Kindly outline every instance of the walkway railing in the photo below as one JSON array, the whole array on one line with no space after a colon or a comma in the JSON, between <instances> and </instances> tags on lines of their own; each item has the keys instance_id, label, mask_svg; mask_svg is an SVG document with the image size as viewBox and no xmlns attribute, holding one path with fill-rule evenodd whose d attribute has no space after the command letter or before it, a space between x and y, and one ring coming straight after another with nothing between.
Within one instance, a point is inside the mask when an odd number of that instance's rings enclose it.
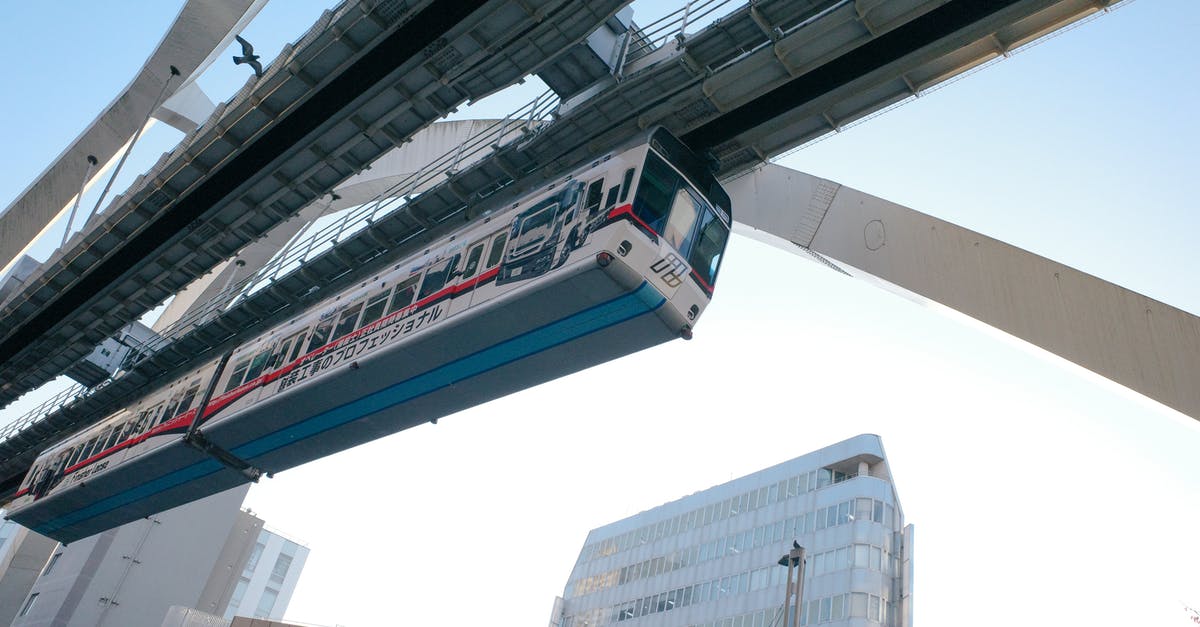
<instances>
[{"instance_id":1,"label":"walkway railing","mask_svg":"<svg viewBox=\"0 0 1200 627\"><path fill-rule=\"evenodd\" d=\"M167 327L156 337L146 342L111 380L148 359L193 329L206 323L279 278L298 270L305 262L330 249L382 217L394 212L437 180L455 172L460 166L493 149L510 136L530 137L543 128L561 101L553 91L548 90L496 123L485 126L462 142L457 148L450 150L361 205L348 209L339 219L308 235L289 244L259 271L239 281L228 284L215 296ZM70 403L85 398L106 384L102 383L93 389L76 384L42 403L11 423L0 428L0 443Z\"/></svg>"},{"instance_id":2,"label":"walkway railing","mask_svg":"<svg viewBox=\"0 0 1200 627\"><path fill-rule=\"evenodd\" d=\"M630 44L626 55L626 59L635 59L661 47L675 38L684 36L688 27L703 27L731 11L721 12L721 9L734 5L739 8L745 4L742 0L694 0L685 3L685 5L640 28L634 27L637 32Z\"/></svg>"},{"instance_id":3,"label":"walkway railing","mask_svg":"<svg viewBox=\"0 0 1200 627\"><path fill-rule=\"evenodd\" d=\"M0 428L0 442L7 440L26 428L67 405L87 397L113 379L153 356L193 329L210 321L273 282L296 271L308 261L332 248L379 219L400 209L432 183L497 146L512 134L519 133L521 138L529 138L543 129L560 103L558 96L550 89L495 124L488 125L469 137L458 147L445 153L419 170L405 177L367 202L347 210L340 218L312 233L302 232L259 271L241 280L228 284L216 295L169 326L139 349L112 378L91 389L76 384L49 399L11 423ZM642 56L686 34L689 28L696 30L744 5L744 0L693 0L644 27L631 29L622 58L627 62ZM319 26L315 24L305 38L312 36ZM231 99L231 103L244 95L240 92Z\"/></svg>"},{"instance_id":4,"label":"walkway railing","mask_svg":"<svg viewBox=\"0 0 1200 627\"><path fill-rule=\"evenodd\" d=\"M6 440L30 425L35 423L70 403L83 398L89 394L89 389L81 384L74 384L43 402L16 420L0 428L0 441Z\"/></svg>"}]
</instances>

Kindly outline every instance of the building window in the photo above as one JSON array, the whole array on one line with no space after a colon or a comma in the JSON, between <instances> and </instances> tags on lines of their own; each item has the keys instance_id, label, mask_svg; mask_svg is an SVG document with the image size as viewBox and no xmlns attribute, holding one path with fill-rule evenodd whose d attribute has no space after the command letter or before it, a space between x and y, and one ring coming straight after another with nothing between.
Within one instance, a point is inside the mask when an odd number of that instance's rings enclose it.
<instances>
[{"instance_id":1,"label":"building window","mask_svg":"<svg viewBox=\"0 0 1200 627\"><path fill-rule=\"evenodd\" d=\"M265 548L264 544L258 541L255 545L247 561L244 572L251 573L257 568L257 565Z\"/></svg>"},{"instance_id":2,"label":"building window","mask_svg":"<svg viewBox=\"0 0 1200 627\"><path fill-rule=\"evenodd\" d=\"M234 590L228 605L229 618L233 611L239 607L244 596L249 583L249 580L245 577L241 577L235 586Z\"/></svg>"},{"instance_id":3,"label":"building window","mask_svg":"<svg viewBox=\"0 0 1200 627\"><path fill-rule=\"evenodd\" d=\"M292 561L292 557L288 555L280 554L277 558L270 577L271 582L282 583L286 576L289 568Z\"/></svg>"},{"instance_id":4,"label":"building window","mask_svg":"<svg viewBox=\"0 0 1200 627\"><path fill-rule=\"evenodd\" d=\"M39 593L32 593L27 599L20 612L18 615L22 617L27 615L31 611L34 606L39 595Z\"/></svg>"},{"instance_id":5,"label":"building window","mask_svg":"<svg viewBox=\"0 0 1200 627\"><path fill-rule=\"evenodd\" d=\"M254 616L256 618L265 618L270 616L275 604L279 592L270 588L265 588L259 600Z\"/></svg>"},{"instance_id":6,"label":"building window","mask_svg":"<svg viewBox=\"0 0 1200 627\"><path fill-rule=\"evenodd\" d=\"M51 572L59 558L60 558L63 553L59 552L52 555L44 569L41 576L46 576Z\"/></svg>"}]
</instances>

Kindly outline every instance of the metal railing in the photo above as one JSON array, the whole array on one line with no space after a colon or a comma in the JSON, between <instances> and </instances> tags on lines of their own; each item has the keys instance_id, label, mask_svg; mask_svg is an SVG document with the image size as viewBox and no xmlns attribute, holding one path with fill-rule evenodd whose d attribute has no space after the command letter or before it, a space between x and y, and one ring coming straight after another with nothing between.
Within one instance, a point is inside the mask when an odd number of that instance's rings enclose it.
<instances>
[{"instance_id":1,"label":"metal railing","mask_svg":"<svg viewBox=\"0 0 1200 627\"><path fill-rule=\"evenodd\" d=\"M380 218L398 210L436 180L454 173L464 163L498 146L509 136L523 139L535 135L543 128L561 101L553 91L549 90L494 124L488 125L468 137L457 147L445 153L362 204L348 209L339 219L302 239L291 242L259 271L239 281L227 284L220 292L167 327L157 336L138 347L138 355L123 365L120 371L94 388L76 384L44 402L7 425L0 427L0 442L7 440L26 428L70 403L83 399L157 353L193 329L206 323L273 282L298 270L305 262L330 249Z\"/></svg>"},{"instance_id":2,"label":"metal railing","mask_svg":"<svg viewBox=\"0 0 1200 627\"><path fill-rule=\"evenodd\" d=\"M346 210L340 218L310 234L303 231L259 271L238 281L229 283L217 294L173 323L139 349L139 353L112 377L91 389L76 383L0 429L0 442L7 440L24 429L69 404L83 399L154 355L190 331L208 322L277 280L298 270L308 261L332 248L379 219L401 209L439 178L453 174L460 165L498 146L513 133L520 133L518 140L531 137L545 128L561 101L551 89L496 123L485 127L465 140L456 148L447 152L364 203ZM635 59L685 36L688 28L702 28L745 4L742 0L693 0L642 28L632 27L626 40L623 62ZM294 45L294 50L317 29L317 24ZM344 8L345 3L322 17L321 23ZM237 103L243 95L240 91L229 101L230 106Z\"/></svg>"},{"instance_id":3,"label":"metal railing","mask_svg":"<svg viewBox=\"0 0 1200 627\"><path fill-rule=\"evenodd\" d=\"M631 32L637 31L636 40L631 41L625 56L628 60L636 58L664 46L672 40L685 36L687 27L705 26L731 11L717 14L720 9L734 3L739 7L744 5L743 0L694 0L685 3L685 5L642 27L635 27Z\"/></svg>"},{"instance_id":4,"label":"metal railing","mask_svg":"<svg viewBox=\"0 0 1200 627\"><path fill-rule=\"evenodd\" d=\"M462 163L495 148L506 136L520 132L522 139L536 133L560 102L553 91L547 90L522 108L468 138L455 149L447 152L418 171L405 177L369 201L349 210L337 221L326 226L304 239L291 244L255 274L245 279L232 288L234 292L227 307L253 294L277 279L294 271L310 259L326 251L379 219L403 207L426 186L438 179L455 173Z\"/></svg>"},{"instance_id":5,"label":"metal railing","mask_svg":"<svg viewBox=\"0 0 1200 627\"><path fill-rule=\"evenodd\" d=\"M14 421L0 428L0 442L4 441L17 433L70 403L85 397L91 392L86 386L77 383L60 392L43 402Z\"/></svg>"}]
</instances>

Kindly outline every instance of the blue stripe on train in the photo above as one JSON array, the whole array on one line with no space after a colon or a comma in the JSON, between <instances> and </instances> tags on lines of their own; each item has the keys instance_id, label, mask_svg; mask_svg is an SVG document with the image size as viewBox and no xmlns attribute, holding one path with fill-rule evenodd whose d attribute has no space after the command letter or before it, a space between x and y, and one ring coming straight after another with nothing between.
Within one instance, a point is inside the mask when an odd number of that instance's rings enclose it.
<instances>
[{"instance_id":1,"label":"blue stripe on train","mask_svg":"<svg viewBox=\"0 0 1200 627\"><path fill-rule=\"evenodd\" d=\"M234 454L243 458L253 458L346 424L364 416L436 391L454 383L486 372L655 310L666 301L653 287L644 281L635 291L487 348L359 399L337 407L233 449ZM45 535L219 471L224 467L214 460L207 459L101 500L93 504L37 526L33 530Z\"/></svg>"}]
</instances>

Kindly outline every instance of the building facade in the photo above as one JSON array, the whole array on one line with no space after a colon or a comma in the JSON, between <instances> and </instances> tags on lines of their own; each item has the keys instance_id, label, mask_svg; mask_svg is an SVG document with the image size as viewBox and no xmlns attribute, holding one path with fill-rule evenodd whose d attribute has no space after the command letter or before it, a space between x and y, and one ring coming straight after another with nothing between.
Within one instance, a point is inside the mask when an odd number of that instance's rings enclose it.
<instances>
[{"instance_id":1,"label":"building facade","mask_svg":"<svg viewBox=\"0 0 1200 627\"><path fill-rule=\"evenodd\" d=\"M0 625L9 625L26 599L31 588L57 545L55 541L30 531L10 521L0 519Z\"/></svg>"},{"instance_id":2,"label":"building facade","mask_svg":"<svg viewBox=\"0 0 1200 627\"><path fill-rule=\"evenodd\" d=\"M879 436L860 435L752 474L691 495L590 531L550 622L557 627L597 627L606 626L770 627L781 625L787 570L778 563L797 541L807 552L800 624L836 627L912 627L912 526L906 524Z\"/></svg>"},{"instance_id":3,"label":"building facade","mask_svg":"<svg viewBox=\"0 0 1200 627\"><path fill-rule=\"evenodd\" d=\"M256 541L236 583L224 614L225 618L232 619L238 616L275 620L281 619L293 593L310 550L301 544L265 527L260 530Z\"/></svg>"},{"instance_id":4,"label":"building facade","mask_svg":"<svg viewBox=\"0 0 1200 627\"><path fill-rule=\"evenodd\" d=\"M11 621L12 627L43 627L69 625L124 627L160 627L172 606L191 608L219 617L238 604L242 608L232 614L278 619L284 614L309 550L265 528L261 519L239 508L248 488L247 484L66 545L51 542L49 551L41 551L35 578L11 576L12 565L0 573L0 598L18 598ZM257 587L242 585L257 580L261 574L262 584Z\"/></svg>"}]
</instances>

